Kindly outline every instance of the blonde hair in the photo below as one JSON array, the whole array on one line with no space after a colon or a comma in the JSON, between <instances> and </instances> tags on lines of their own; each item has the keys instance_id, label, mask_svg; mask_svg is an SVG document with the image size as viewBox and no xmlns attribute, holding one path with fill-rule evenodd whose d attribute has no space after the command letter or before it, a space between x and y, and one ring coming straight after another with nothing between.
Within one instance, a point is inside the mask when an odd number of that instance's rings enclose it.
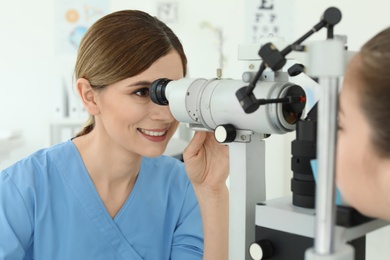
<instances>
[{"instance_id":1,"label":"blonde hair","mask_svg":"<svg viewBox=\"0 0 390 260\"><path fill-rule=\"evenodd\" d=\"M74 73L74 79L83 78L87 79L94 90L100 90L111 84L136 75L140 74L148 68L157 60L174 50L180 55L183 67L183 75L186 75L187 65L187 59L180 41L170 28L166 24L144 12L137 10L123 10L106 15L93 24L88 30L81 41L78 52ZM92 115L81 131L75 135L77 137L87 134L93 130L95 125L95 121Z\"/></svg>"}]
</instances>

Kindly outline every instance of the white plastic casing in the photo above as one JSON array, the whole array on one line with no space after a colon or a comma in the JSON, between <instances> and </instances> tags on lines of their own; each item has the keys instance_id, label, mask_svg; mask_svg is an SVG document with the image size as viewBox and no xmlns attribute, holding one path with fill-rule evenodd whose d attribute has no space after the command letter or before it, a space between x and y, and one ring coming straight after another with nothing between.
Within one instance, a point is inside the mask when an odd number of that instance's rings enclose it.
<instances>
[{"instance_id":1,"label":"white plastic casing","mask_svg":"<svg viewBox=\"0 0 390 260\"><path fill-rule=\"evenodd\" d=\"M183 79L169 82L166 87L165 91L165 95L169 102L170 109L174 117L181 123L199 124L210 130L214 130L218 125L227 124L233 124L237 129L244 130L251 130L256 133L267 134L281 134L295 130L295 125L287 123L283 116L282 104L273 104L261 105L258 110L247 115L239 103L235 94L237 90L248 84L240 80L220 79L213 79L209 80L200 78L196 79L191 79L185 78ZM287 82L259 82L253 92L257 99L281 98L285 96L285 92L294 84Z\"/></svg>"}]
</instances>

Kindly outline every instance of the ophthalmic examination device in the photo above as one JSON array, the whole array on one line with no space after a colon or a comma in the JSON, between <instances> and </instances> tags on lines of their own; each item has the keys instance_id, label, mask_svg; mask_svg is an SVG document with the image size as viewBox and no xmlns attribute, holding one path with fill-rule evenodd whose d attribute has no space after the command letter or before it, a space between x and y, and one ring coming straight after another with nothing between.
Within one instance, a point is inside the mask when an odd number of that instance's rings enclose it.
<instances>
[{"instance_id":1,"label":"ophthalmic examination device","mask_svg":"<svg viewBox=\"0 0 390 260\"><path fill-rule=\"evenodd\" d=\"M216 78L212 79L198 78L194 79L186 78L180 80L160 79L153 82L150 88L151 99L157 104L168 105L173 115L179 122L186 123L191 129L213 131L217 142L229 144L230 173L229 252L229 260L269 259L346 260L365 260L365 235L369 232L387 225L385 221L367 218L352 208L335 204L335 187L334 174L339 82L343 75L349 53L346 49L344 42L334 36L334 26L341 21L341 11L333 6L324 11L319 21L313 28L292 44L280 44L283 49L275 43L271 42L255 45L243 45L239 47L239 60L250 60L252 70L244 72L241 80ZM265 148L266 138L273 134L284 134L296 130L296 138L291 145L291 167L293 174L291 181L292 196L266 200L265 160ZM319 100L305 116L306 93L303 87L291 82L298 76L304 75L319 87ZM310 36L325 27L328 35L325 40L302 44ZM318 178L315 182L310 162L315 158L318 162ZM300 61L285 70L285 66L292 60Z\"/></svg>"}]
</instances>

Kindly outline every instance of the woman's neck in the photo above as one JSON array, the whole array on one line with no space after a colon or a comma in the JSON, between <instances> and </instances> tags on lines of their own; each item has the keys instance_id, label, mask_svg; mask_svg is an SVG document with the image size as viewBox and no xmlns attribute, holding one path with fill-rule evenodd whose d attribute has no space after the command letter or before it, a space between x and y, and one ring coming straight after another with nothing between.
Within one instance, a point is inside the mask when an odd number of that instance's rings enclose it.
<instances>
[{"instance_id":1,"label":"woman's neck","mask_svg":"<svg viewBox=\"0 0 390 260\"><path fill-rule=\"evenodd\" d=\"M119 212L132 190L137 179L142 159L142 156L127 151L121 147L97 137L92 131L91 133L72 139L79 152L86 168L98 193L104 204L108 212L112 218Z\"/></svg>"},{"instance_id":2,"label":"woman's neck","mask_svg":"<svg viewBox=\"0 0 390 260\"><path fill-rule=\"evenodd\" d=\"M139 172L142 159L142 156L129 152L122 147L106 139L98 137L97 134L93 131L86 135L73 139L74 144L78 149L87 170L94 182L101 182L105 183L109 186L134 182Z\"/></svg>"}]
</instances>

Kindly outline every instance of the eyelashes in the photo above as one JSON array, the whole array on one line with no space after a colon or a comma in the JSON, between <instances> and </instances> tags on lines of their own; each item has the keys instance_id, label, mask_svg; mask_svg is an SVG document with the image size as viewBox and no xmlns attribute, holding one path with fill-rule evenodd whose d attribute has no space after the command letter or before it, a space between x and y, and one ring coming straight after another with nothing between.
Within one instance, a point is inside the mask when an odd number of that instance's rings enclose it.
<instances>
[{"instance_id":1,"label":"eyelashes","mask_svg":"<svg viewBox=\"0 0 390 260\"><path fill-rule=\"evenodd\" d=\"M140 97L149 97L149 88L145 87L143 88L137 89L137 90L132 93L132 94L136 95Z\"/></svg>"}]
</instances>

